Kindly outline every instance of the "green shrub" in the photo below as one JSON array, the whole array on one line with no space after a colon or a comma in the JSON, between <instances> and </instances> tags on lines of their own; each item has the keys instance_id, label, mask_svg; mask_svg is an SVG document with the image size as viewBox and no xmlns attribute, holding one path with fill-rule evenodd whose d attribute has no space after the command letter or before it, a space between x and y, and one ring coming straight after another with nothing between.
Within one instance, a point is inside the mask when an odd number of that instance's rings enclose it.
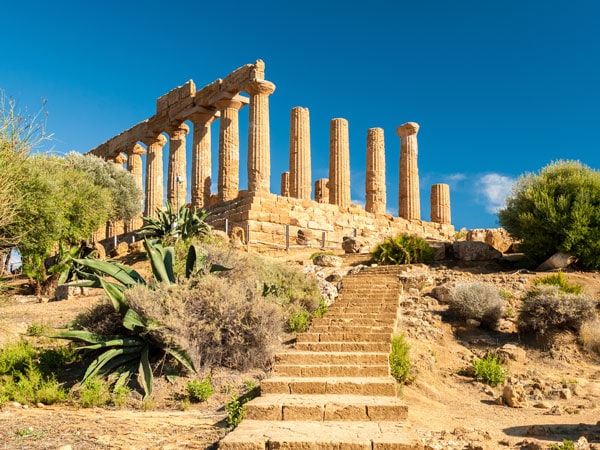
<instances>
[{"instance_id":1,"label":"green shrub","mask_svg":"<svg viewBox=\"0 0 600 450\"><path fill-rule=\"evenodd\" d=\"M556 444L552 444L549 446L549 450L575 450L574 442L570 440L566 439L563 439L562 443Z\"/></svg>"},{"instance_id":2,"label":"green shrub","mask_svg":"<svg viewBox=\"0 0 600 450\"><path fill-rule=\"evenodd\" d=\"M131 391L128 387L122 385L114 386L111 397L112 402L115 406L120 407L124 405L128 396Z\"/></svg>"},{"instance_id":3,"label":"green shrub","mask_svg":"<svg viewBox=\"0 0 600 450\"><path fill-rule=\"evenodd\" d=\"M592 169L578 161L556 161L543 168L539 173L522 175L514 185L512 193L506 200L506 206L498 213L500 225L506 229L512 237L521 241L520 249L531 258L534 266L541 263L558 251L577 257L580 264L587 269L594 270L600 269L600 172Z\"/></svg>"},{"instance_id":4,"label":"green shrub","mask_svg":"<svg viewBox=\"0 0 600 450\"><path fill-rule=\"evenodd\" d=\"M226 419L228 426L232 429L236 428L242 420L246 408L245 404L241 401L239 396L234 395L229 402L225 404L225 409L227 413L227 417Z\"/></svg>"},{"instance_id":5,"label":"green shrub","mask_svg":"<svg viewBox=\"0 0 600 450\"><path fill-rule=\"evenodd\" d=\"M81 405L85 408L105 406L109 404L111 400L109 386L107 382L98 378L92 377L85 380L79 391Z\"/></svg>"},{"instance_id":6,"label":"green shrub","mask_svg":"<svg viewBox=\"0 0 600 450\"><path fill-rule=\"evenodd\" d=\"M186 388L190 401L194 403L203 402L207 400L211 396L214 394L214 388L210 377L207 377L200 381L195 379L187 383Z\"/></svg>"},{"instance_id":7,"label":"green shrub","mask_svg":"<svg viewBox=\"0 0 600 450\"><path fill-rule=\"evenodd\" d=\"M288 318L287 323L290 332L299 333L306 331L310 327L311 318L309 312L303 309L291 312Z\"/></svg>"},{"instance_id":8,"label":"green shrub","mask_svg":"<svg viewBox=\"0 0 600 450\"><path fill-rule=\"evenodd\" d=\"M410 346L405 340L405 334L392 336L391 343L391 352L389 356L389 361L391 374L399 383L404 384L410 381L409 375L412 367L412 364L409 359L409 354Z\"/></svg>"},{"instance_id":9,"label":"green shrub","mask_svg":"<svg viewBox=\"0 0 600 450\"><path fill-rule=\"evenodd\" d=\"M452 291L449 303L449 310L456 319L463 320L473 319L479 321L483 327L493 328L497 323L503 314L504 306L505 301L494 286L478 282L471 283L461 283L456 285Z\"/></svg>"},{"instance_id":10,"label":"green shrub","mask_svg":"<svg viewBox=\"0 0 600 450\"><path fill-rule=\"evenodd\" d=\"M475 379L493 387L503 383L507 375L507 371L502 366L501 360L498 356L488 352L482 359L475 359L472 364Z\"/></svg>"},{"instance_id":11,"label":"green shrub","mask_svg":"<svg viewBox=\"0 0 600 450\"><path fill-rule=\"evenodd\" d=\"M533 286L546 285L555 286L559 288L561 292L573 294L582 294L583 290L582 286L574 283L570 284L566 276L563 272L559 271L559 272L547 276L542 278L535 279L533 282Z\"/></svg>"},{"instance_id":12,"label":"green shrub","mask_svg":"<svg viewBox=\"0 0 600 450\"><path fill-rule=\"evenodd\" d=\"M378 245L372 253L372 261L378 264L386 265L393 265L419 263L430 263L433 259L434 251L425 240L415 235L407 234L402 234L395 237L388 238L382 243Z\"/></svg>"},{"instance_id":13,"label":"green shrub","mask_svg":"<svg viewBox=\"0 0 600 450\"><path fill-rule=\"evenodd\" d=\"M595 313L597 302L588 296L581 294L565 294L558 286L541 284L529 290L524 298L518 320L519 332L526 333L532 332L541 335L559 330L567 330L577 332L585 321L595 318Z\"/></svg>"}]
</instances>

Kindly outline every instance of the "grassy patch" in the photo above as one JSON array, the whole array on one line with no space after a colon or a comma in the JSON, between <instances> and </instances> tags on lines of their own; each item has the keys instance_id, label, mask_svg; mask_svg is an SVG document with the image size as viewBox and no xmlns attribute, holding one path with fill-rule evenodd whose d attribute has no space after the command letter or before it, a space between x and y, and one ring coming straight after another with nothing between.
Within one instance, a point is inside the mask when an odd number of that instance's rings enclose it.
<instances>
[{"instance_id":1,"label":"grassy patch","mask_svg":"<svg viewBox=\"0 0 600 450\"><path fill-rule=\"evenodd\" d=\"M391 374L400 384L405 384L411 381L410 376L410 371L412 367L412 363L410 362L409 355L410 346L405 340L405 334L393 336L391 340L391 352L389 356L389 361Z\"/></svg>"},{"instance_id":2,"label":"grassy patch","mask_svg":"<svg viewBox=\"0 0 600 450\"><path fill-rule=\"evenodd\" d=\"M488 353L481 359L475 359L472 364L475 379L493 387L503 383L507 374L507 370L503 368L500 358L492 353Z\"/></svg>"}]
</instances>

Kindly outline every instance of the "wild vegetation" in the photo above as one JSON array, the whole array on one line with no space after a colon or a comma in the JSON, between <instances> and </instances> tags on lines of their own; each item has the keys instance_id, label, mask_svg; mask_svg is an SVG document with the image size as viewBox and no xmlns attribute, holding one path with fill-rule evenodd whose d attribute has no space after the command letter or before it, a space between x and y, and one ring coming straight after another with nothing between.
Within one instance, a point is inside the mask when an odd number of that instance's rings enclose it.
<instances>
[{"instance_id":1,"label":"wild vegetation","mask_svg":"<svg viewBox=\"0 0 600 450\"><path fill-rule=\"evenodd\" d=\"M465 321L470 319L480 322L482 326L493 329L504 312L505 301L501 296L497 288L489 284L478 282L471 283L460 283L456 285L452 291L449 306L449 311L456 319Z\"/></svg>"},{"instance_id":2,"label":"wild vegetation","mask_svg":"<svg viewBox=\"0 0 600 450\"><path fill-rule=\"evenodd\" d=\"M386 239L373 250L372 255L373 262L384 265L394 264L429 263L433 260L433 250L427 242L422 238L418 236L410 234L401 234L395 237L391 237Z\"/></svg>"}]
</instances>

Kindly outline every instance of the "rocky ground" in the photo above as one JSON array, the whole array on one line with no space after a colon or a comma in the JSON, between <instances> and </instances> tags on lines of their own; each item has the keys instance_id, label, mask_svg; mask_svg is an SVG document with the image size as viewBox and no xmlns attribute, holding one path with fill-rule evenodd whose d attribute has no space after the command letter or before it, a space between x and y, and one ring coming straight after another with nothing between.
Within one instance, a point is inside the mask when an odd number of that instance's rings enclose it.
<instances>
[{"instance_id":1,"label":"rocky ground","mask_svg":"<svg viewBox=\"0 0 600 450\"><path fill-rule=\"evenodd\" d=\"M485 331L476 325L455 322L449 315L441 286L456 281L484 281L514 295L509 301L512 311L518 311L519 300L533 279L543 274L477 265L472 267L415 266L406 271L405 294L399 317L399 329L404 331L411 346L414 382L402 388L401 395L410 407L407 425L415 441L432 449L545 449L566 439L575 441L583 437L580 448L600 449L600 358L580 350L573 336L565 334L554 344L543 348L521 339L516 330L514 315L504 319L497 331ZM135 402L126 408L86 409L59 405L32 407L9 405L0 410L0 448L7 449L74 449L140 449L211 448L227 431L223 406L231 396L231 389L239 389L249 381L256 382L268 374L215 372L212 378L217 381L217 394L207 402L182 410L177 398L182 386L158 382L155 402L144 410ZM38 303L33 297L17 296L0 303L0 345L20 337L30 324L62 325L100 299L96 294L58 302ZM482 356L489 350L498 350L507 356L509 375L506 391L504 387L492 388L476 381L465 373L473 358ZM600 273L569 272L569 279L584 286L587 293L600 299ZM336 284L346 269L328 269L326 274ZM298 265L306 262L306 255L286 256Z\"/></svg>"}]
</instances>

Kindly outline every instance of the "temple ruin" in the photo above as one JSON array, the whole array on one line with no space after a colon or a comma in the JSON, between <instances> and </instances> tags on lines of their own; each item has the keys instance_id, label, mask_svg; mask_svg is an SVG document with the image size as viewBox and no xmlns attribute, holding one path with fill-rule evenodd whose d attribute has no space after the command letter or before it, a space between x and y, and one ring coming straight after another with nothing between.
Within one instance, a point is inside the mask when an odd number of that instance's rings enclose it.
<instances>
[{"instance_id":1,"label":"temple ruin","mask_svg":"<svg viewBox=\"0 0 600 450\"><path fill-rule=\"evenodd\" d=\"M231 232L234 227L244 230L244 239L257 243L290 246L290 235L299 245L338 246L345 236L383 237L405 232L414 233L428 238L445 239L454 235L454 229L450 221L450 197L448 184L434 184L431 189L431 222L423 221L420 216L417 134L420 126L412 121L399 126L396 131L400 139L399 178L399 211L397 217L386 213L386 202L384 130L378 127L367 130L366 161L365 208L350 203L350 157L348 120L334 117L330 123L329 162L329 178L314 180L314 196L312 200L310 129L309 110L305 106L291 109L290 127L289 170L281 174L280 195L271 192L269 97L275 90L275 84L265 79L265 62L258 60L253 64L248 64L198 90L192 80L158 98L154 115L87 152L120 164L127 163L127 168L145 194L139 217L124 224L110 223L106 233L113 235L138 229L142 224L142 215L152 216L168 202L178 207L186 203L186 194L190 192L189 206L204 209L211 213L207 220L215 228ZM240 155L239 110L249 106L247 146L247 190L240 190ZM216 193L213 193L211 128L216 121L219 129ZM191 161L187 161L186 140L192 138ZM168 151L167 168L163 163L163 151ZM187 176L187 166L191 162L191 178Z\"/></svg>"}]
</instances>

